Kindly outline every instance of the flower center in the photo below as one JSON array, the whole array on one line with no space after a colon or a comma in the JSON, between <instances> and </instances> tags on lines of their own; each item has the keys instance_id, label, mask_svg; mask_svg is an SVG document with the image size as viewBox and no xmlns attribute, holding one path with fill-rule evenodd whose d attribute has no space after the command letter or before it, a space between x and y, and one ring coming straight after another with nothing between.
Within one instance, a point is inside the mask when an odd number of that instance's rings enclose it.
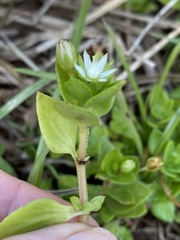
<instances>
[{"instance_id":1,"label":"flower center","mask_svg":"<svg viewBox=\"0 0 180 240\"><path fill-rule=\"evenodd\" d=\"M100 72L96 65L94 64L90 65L92 66L87 70L87 77L91 79L97 79L99 77L100 73Z\"/></svg>"}]
</instances>

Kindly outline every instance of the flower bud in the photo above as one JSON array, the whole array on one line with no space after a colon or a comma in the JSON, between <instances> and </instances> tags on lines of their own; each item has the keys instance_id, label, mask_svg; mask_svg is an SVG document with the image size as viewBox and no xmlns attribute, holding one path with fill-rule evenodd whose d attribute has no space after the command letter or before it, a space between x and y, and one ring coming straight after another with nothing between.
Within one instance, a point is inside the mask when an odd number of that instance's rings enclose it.
<instances>
[{"instance_id":1,"label":"flower bud","mask_svg":"<svg viewBox=\"0 0 180 240\"><path fill-rule=\"evenodd\" d=\"M134 161L135 160L126 160L126 161L122 163L120 169L122 173L129 173L133 171L135 169L136 165Z\"/></svg>"},{"instance_id":2,"label":"flower bud","mask_svg":"<svg viewBox=\"0 0 180 240\"><path fill-rule=\"evenodd\" d=\"M162 162L160 157L152 157L148 159L146 163L146 169L150 171L156 171L160 169L163 164L163 162Z\"/></svg>"},{"instance_id":3,"label":"flower bud","mask_svg":"<svg viewBox=\"0 0 180 240\"><path fill-rule=\"evenodd\" d=\"M62 40L57 43L56 54L56 56L57 62L62 69L68 71L66 72L70 73L74 72L74 66L77 62L77 54L76 50L74 46L70 41Z\"/></svg>"}]
</instances>

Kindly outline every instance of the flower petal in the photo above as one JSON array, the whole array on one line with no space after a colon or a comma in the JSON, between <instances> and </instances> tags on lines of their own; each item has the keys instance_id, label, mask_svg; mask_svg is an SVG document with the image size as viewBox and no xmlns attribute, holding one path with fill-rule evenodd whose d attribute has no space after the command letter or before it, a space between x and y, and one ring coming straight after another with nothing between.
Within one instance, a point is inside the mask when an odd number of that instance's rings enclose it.
<instances>
[{"instance_id":1,"label":"flower petal","mask_svg":"<svg viewBox=\"0 0 180 240\"><path fill-rule=\"evenodd\" d=\"M113 74L117 69L111 69L106 71L105 71L100 74L100 78L105 78Z\"/></svg>"},{"instance_id":2,"label":"flower petal","mask_svg":"<svg viewBox=\"0 0 180 240\"><path fill-rule=\"evenodd\" d=\"M89 55L86 51L86 49L83 54L84 64L86 72L90 67L92 63L91 62L90 56Z\"/></svg>"},{"instance_id":3,"label":"flower petal","mask_svg":"<svg viewBox=\"0 0 180 240\"><path fill-rule=\"evenodd\" d=\"M106 82L107 80L107 78L99 78L98 81L101 82Z\"/></svg>"},{"instance_id":4,"label":"flower petal","mask_svg":"<svg viewBox=\"0 0 180 240\"><path fill-rule=\"evenodd\" d=\"M107 62L108 54L105 54L99 61L97 64L97 68L98 68L101 73L104 68Z\"/></svg>"},{"instance_id":5,"label":"flower petal","mask_svg":"<svg viewBox=\"0 0 180 240\"><path fill-rule=\"evenodd\" d=\"M75 64L74 66L75 68L78 72L83 78L86 78L86 73L83 68L82 69L79 65Z\"/></svg>"},{"instance_id":6,"label":"flower petal","mask_svg":"<svg viewBox=\"0 0 180 240\"><path fill-rule=\"evenodd\" d=\"M99 62L100 56L100 52L99 51L91 58L93 59L92 62L93 64L97 64Z\"/></svg>"}]
</instances>

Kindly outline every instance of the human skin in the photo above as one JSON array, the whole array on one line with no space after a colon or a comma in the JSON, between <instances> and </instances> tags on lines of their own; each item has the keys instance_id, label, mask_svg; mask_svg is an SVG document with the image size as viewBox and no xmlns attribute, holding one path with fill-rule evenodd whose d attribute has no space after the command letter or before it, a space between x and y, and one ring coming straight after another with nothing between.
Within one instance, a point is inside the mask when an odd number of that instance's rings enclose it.
<instances>
[{"instance_id":1,"label":"human skin","mask_svg":"<svg viewBox=\"0 0 180 240\"><path fill-rule=\"evenodd\" d=\"M111 233L104 229L99 227L97 223L96 223L94 219L90 218L89 225L86 225L78 222L78 218L73 218L70 222L56 225L45 228L27 233L5 238L5 240L66 240L77 240L82 239L91 240L95 239L102 240L117 240ZM9 175L4 172L0 170L0 222L7 216L14 211L20 207L36 199L43 198L50 198L54 200L63 204L67 205L68 203L62 199L46 191L37 188L27 183Z\"/></svg>"}]
</instances>

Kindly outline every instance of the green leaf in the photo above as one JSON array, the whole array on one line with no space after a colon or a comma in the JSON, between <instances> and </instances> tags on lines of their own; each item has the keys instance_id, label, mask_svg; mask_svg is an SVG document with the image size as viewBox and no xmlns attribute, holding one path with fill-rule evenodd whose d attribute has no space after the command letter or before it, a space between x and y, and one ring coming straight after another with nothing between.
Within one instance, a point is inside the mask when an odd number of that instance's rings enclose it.
<instances>
[{"instance_id":1,"label":"green leaf","mask_svg":"<svg viewBox=\"0 0 180 240\"><path fill-rule=\"evenodd\" d=\"M71 39L73 44L74 44L77 49L78 49L79 44L80 44L83 33L83 30L86 23L86 17L90 8L91 4L91 0L83 0L82 2L81 0L81 5L78 11L78 13L75 20L75 23L73 24L74 28L73 30Z\"/></svg>"},{"instance_id":2,"label":"green leaf","mask_svg":"<svg viewBox=\"0 0 180 240\"><path fill-rule=\"evenodd\" d=\"M80 197L75 196L71 196L73 197L70 197L70 200L73 206L77 211L82 210L81 202L79 198Z\"/></svg>"},{"instance_id":3,"label":"green leaf","mask_svg":"<svg viewBox=\"0 0 180 240\"><path fill-rule=\"evenodd\" d=\"M155 154L156 155L160 154L163 149L165 144L173 134L173 133L177 131L178 133L178 129L180 122L180 107L178 107L176 111L171 118L165 128L163 132L163 133L160 143L157 148Z\"/></svg>"},{"instance_id":4,"label":"green leaf","mask_svg":"<svg viewBox=\"0 0 180 240\"><path fill-rule=\"evenodd\" d=\"M47 147L45 142L42 136L41 135L39 142L36 153L35 159L29 175L28 177L28 181L29 183L38 187L39 187L41 180L41 179L43 172L45 160L47 155L49 151L48 147Z\"/></svg>"},{"instance_id":5,"label":"green leaf","mask_svg":"<svg viewBox=\"0 0 180 240\"><path fill-rule=\"evenodd\" d=\"M120 215L122 219L123 218L137 218L142 216L146 214L147 213L147 209L146 204L145 204L141 203L143 204L138 204L133 207L134 208L129 209L129 211L127 211L123 214Z\"/></svg>"},{"instance_id":6,"label":"green leaf","mask_svg":"<svg viewBox=\"0 0 180 240\"><path fill-rule=\"evenodd\" d=\"M138 182L126 185L113 185L105 188L104 190L107 196L105 203L106 206L113 215L119 216L130 217L139 216L145 213L146 209L144 204L147 199L150 195L152 191L151 189L144 184L139 182ZM129 194L131 193L132 195Z\"/></svg>"},{"instance_id":7,"label":"green leaf","mask_svg":"<svg viewBox=\"0 0 180 240\"><path fill-rule=\"evenodd\" d=\"M105 193L110 197L119 203L124 205L124 207L130 205L143 203L145 199L146 200L151 193L151 189L144 184L139 182L136 182L131 184L125 185L116 185L110 186L105 188Z\"/></svg>"},{"instance_id":8,"label":"green leaf","mask_svg":"<svg viewBox=\"0 0 180 240\"><path fill-rule=\"evenodd\" d=\"M178 86L170 92L170 96L171 98L180 100L180 86Z\"/></svg>"},{"instance_id":9,"label":"green leaf","mask_svg":"<svg viewBox=\"0 0 180 240\"><path fill-rule=\"evenodd\" d=\"M165 84L166 79L168 79L168 74L169 74L171 69L174 65L176 61L176 59L180 53L180 43L178 40L177 44L175 44L171 51L168 55L167 61L166 62L164 66L163 67L163 71L159 80L158 83L160 86L164 86Z\"/></svg>"},{"instance_id":10,"label":"green leaf","mask_svg":"<svg viewBox=\"0 0 180 240\"><path fill-rule=\"evenodd\" d=\"M176 223L180 224L180 211L178 211L177 213L176 211L175 218Z\"/></svg>"},{"instance_id":11,"label":"green leaf","mask_svg":"<svg viewBox=\"0 0 180 240\"><path fill-rule=\"evenodd\" d=\"M75 122L75 120L77 124L80 125L92 126L97 125L99 124L99 120L97 116L91 112L81 107L76 106L71 104L66 103L62 101L58 101L55 106L55 110L65 118Z\"/></svg>"},{"instance_id":12,"label":"green leaf","mask_svg":"<svg viewBox=\"0 0 180 240\"><path fill-rule=\"evenodd\" d=\"M106 155L109 152L114 149L115 149L115 147L112 142L111 142L107 136L102 136L99 142L97 154L98 152L98 158L101 162L102 160Z\"/></svg>"},{"instance_id":13,"label":"green leaf","mask_svg":"<svg viewBox=\"0 0 180 240\"><path fill-rule=\"evenodd\" d=\"M113 107L112 114L112 119L110 123L110 126L112 131L117 134L121 134L123 136L127 137L131 139L133 138L132 132L127 121L128 121L127 117L122 109L118 109L117 107Z\"/></svg>"},{"instance_id":14,"label":"green leaf","mask_svg":"<svg viewBox=\"0 0 180 240\"><path fill-rule=\"evenodd\" d=\"M95 197L89 202L83 204L83 208L82 211L84 214L88 214L90 212L94 212L95 210L95 212L99 211L105 199L105 196L97 196Z\"/></svg>"},{"instance_id":15,"label":"green leaf","mask_svg":"<svg viewBox=\"0 0 180 240\"><path fill-rule=\"evenodd\" d=\"M131 188L129 191L128 187L124 188L125 187L120 188L122 187L114 187L114 188L112 187L108 188L108 186L105 190L105 193L110 196L112 195L114 200L115 200L121 204L128 205L135 204L135 198L133 192L131 192Z\"/></svg>"},{"instance_id":16,"label":"green leaf","mask_svg":"<svg viewBox=\"0 0 180 240\"><path fill-rule=\"evenodd\" d=\"M151 2L147 1L149 0L144 0L138 1L140 0L129 0L128 3L128 7L131 11L141 13L149 13L153 11L157 10L157 3Z\"/></svg>"},{"instance_id":17,"label":"green leaf","mask_svg":"<svg viewBox=\"0 0 180 240\"><path fill-rule=\"evenodd\" d=\"M130 230L126 227L124 226L120 226L120 224L119 220L115 220L113 221L112 221L108 223L103 226L105 228L112 233L118 238L116 239L123 240L133 240L133 237Z\"/></svg>"},{"instance_id":18,"label":"green leaf","mask_svg":"<svg viewBox=\"0 0 180 240\"><path fill-rule=\"evenodd\" d=\"M16 174L15 170L9 162L0 156L0 169L6 172L11 175L16 176Z\"/></svg>"},{"instance_id":19,"label":"green leaf","mask_svg":"<svg viewBox=\"0 0 180 240\"><path fill-rule=\"evenodd\" d=\"M99 144L103 136L104 137L108 137L108 131L105 125L100 125L96 126L91 129L89 138L88 143L88 149L87 151L90 156L96 155L98 152Z\"/></svg>"},{"instance_id":20,"label":"green leaf","mask_svg":"<svg viewBox=\"0 0 180 240\"><path fill-rule=\"evenodd\" d=\"M109 197L107 197L107 198L103 207L105 213L103 213L103 217L105 216L107 217L108 215L110 218L110 216L114 217L116 216L122 218L135 218L139 217L143 215L147 212L147 208L145 204L143 203L139 203L131 205L123 205L118 203ZM108 220L108 218L106 219L105 217L105 220ZM105 204L105 210L104 207L104 206ZM109 214L106 216L107 213ZM107 210L108 208L108 211Z\"/></svg>"},{"instance_id":21,"label":"green leaf","mask_svg":"<svg viewBox=\"0 0 180 240\"><path fill-rule=\"evenodd\" d=\"M155 153L157 148L160 143L163 133L158 129L154 128L150 134L148 141L148 144L149 150L152 156L154 153Z\"/></svg>"},{"instance_id":22,"label":"green leaf","mask_svg":"<svg viewBox=\"0 0 180 240\"><path fill-rule=\"evenodd\" d=\"M110 27L106 22L103 22L107 32L111 39L113 45L116 51L120 61L124 68L127 73L129 79L134 91L137 98L137 100L139 108L142 121L145 121L146 117L145 115L145 111L144 102L141 93L134 75L133 74L129 67L129 64L125 56L123 51L119 45L119 44L117 41L116 37L114 33Z\"/></svg>"},{"instance_id":23,"label":"green leaf","mask_svg":"<svg viewBox=\"0 0 180 240\"><path fill-rule=\"evenodd\" d=\"M76 158L76 151L75 149L76 141L78 126L76 122L65 118L62 116L60 114L57 110L57 106L58 106L60 101L57 101L39 92L37 95L37 110L38 118L42 134L48 147L52 152L57 153L66 153L71 154L73 158Z\"/></svg>"},{"instance_id":24,"label":"green leaf","mask_svg":"<svg viewBox=\"0 0 180 240\"><path fill-rule=\"evenodd\" d=\"M111 221L113 218L114 220L115 214L111 213L109 209L106 205L106 200L105 202L100 210L99 214L100 218L103 223L107 223Z\"/></svg>"},{"instance_id":25,"label":"green leaf","mask_svg":"<svg viewBox=\"0 0 180 240\"><path fill-rule=\"evenodd\" d=\"M76 78L70 78L70 80L69 81L65 83L65 87L67 91L68 94L73 98L77 100L80 104L84 104L89 98L93 97L93 94L91 90L87 85L86 83Z\"/></svg>"},{"instance_id":26,"label":"green leaf","mask_svg":"<svg viewBox=\"0 0 180 240\"><path fill-rule=\"evenodd\" d=\"M173 112L174 101L170 99L169 98L166 92L158 85L154 85L153 88L150 93L149 100L149 105L151 114L158 120L164 120L168 121L168 119L170 119L174 111Z\"/></svg>"},{"instance_id":27,"label":"green leaf","mask_svg":"<svg viewBox=\"0 0 180 240\"><path fill-rule=\"evenodd\" d=\"M175 207L173 203L169 200L164 200L166 201L157 201L153 203L152 204L151 211L153 215L161 220L165 221L166 222L172 223L174 219L175 215Z\"/></svg>"},{"instance_id":28,"label":"green leaf","mask_svg":"<svg viewBox=\"0 0 180 240\"><path fill-rule=\"evenodd\" d=\"M180 163L180 157L179 159L180 153L180 144L175 145L173 141L170 141L167 145L164 152L163 161L164 165L163 163L162 171L165 175L171 178L173 178L174 181L179 181L180 179L180 167L179 169Z\"/></svg>"},{"instance_id":29,"label":"green leaf","mask_svg":"<svg viewBox=\"0 0 180 240\"><path fill-rule=\"evenodd\" d=\"M73 206L77 211L81 210L84 214L89 214L90 212L94 212L99 211L104 201L105 197L103 196L96 196L91 200L92 201L86 202L83 204L81 204L81 202L79 198L79 197L74 196L70 198L71 202Z\"/></svg>"},{"instance_id":30,"label":"green leaf","mask_svg":"<svg viewBox=\"0 0 180 240\"><path fill-rule=\"evenodd\" d=\"M39 199L29 203L26 205L18 209L5 218L0 224L0 239L15 235L24 233L46 227L56 224L64 223L76 216L82 215L82 212L78 212L71 206L63 205L51 199L47 199L45 198L43 199Z\"/></svg>"},{"instance_id":31,"label":"green leaf","mask_svg":"<svg viewBox=\"0 0 180 240\"><path fill-rule=\"evenodd\" d=\"M125 83L125 81L123 80L119 80L112 85L114 86L111 86L93 97L86 102L85 107L89 109L98 116L100 116L104 115L110 111L113 105L114 101L114 97L118 91L122 88Z\"/></svg>"},{"instance_id":32,"label":"green leaf","mask_svg":"<svg viewBox=\"0 0 180 240\"><path fill-rule=\"evenodd\" d=\"M57 181L58 179L58 183L59 189L62 189L75 188L78 186L78 181L76 176L74 175L64 174L66 175L59 175Z\"/></svg>"},{"instance_id":33,"label":"green leaf","mask_svg":"<svg viewBox=\"0 0 180 240\"><path fill-rule=\"evenodd\" d=\"M178 1L173 7L174 9L178 9L179 11L180 7L180 2ZM157 0L160 2L164 4L170 3L169 2L169 0Z\"/></svg>"},{"instance_id":34,"label":"green leaf","mask_svg":"<svg viewBox=\"0 0 180 240\"><path fill-rule=\"evenodd\" d=\"M119 91L116 96L116 106L113 107L112 112L112 119L111 117L110 127L114 133L116 135L120 134L126 138L127 138L131 139L136 147L138 152L141 159L143 158L144 151L141 136L140 138L140 133L142 133L143 135L144 130L137 119L132 113L129 109L129 108L125 99L125 97L122 92L123 91Z\"/></svg>"},{"instance_id":35,"label":"green leaf","mask_svg":"<svg viewBox=\"0 0 180 240\"><path fill-rule=\"evenodd\" d=\"M25 75L27 75L39 78L50 79L50 80L52 79L56 79L56 77L55 73L53 73L42 71L33 70L24 68L17 68L16 71Z\"/></svg>"},{"instance_id":36,"label":"green leaf","mask_svg":"<svg viewBox=\"0 0 180 240\"><path fill-rule=\"evenodd\" d=\"M97 177L103 180L107 180L106 179L112 182L112 183L121 184L126 184L134 182L136 179L136 175L138 171L138 160L136 157L130 156L123 156L118 149L114 149L107 153L107 154L104 158L101 163L101 171L102 172L98 173ZM135 164L135 165L134 169L130 172L126 173L123 173L121 170L121 166L126 160L130 160L129 159L133 160Z\"/></svg>"}]
</instances>

